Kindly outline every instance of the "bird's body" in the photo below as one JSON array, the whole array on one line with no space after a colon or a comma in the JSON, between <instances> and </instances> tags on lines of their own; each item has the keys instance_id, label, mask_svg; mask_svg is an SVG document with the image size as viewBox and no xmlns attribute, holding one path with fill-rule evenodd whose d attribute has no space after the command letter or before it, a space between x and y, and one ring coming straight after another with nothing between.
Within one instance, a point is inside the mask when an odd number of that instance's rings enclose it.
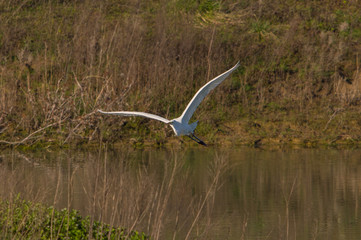
<instances>
[{"instance_id":1,"label":"bird's body","mask_svg":"<svg viewBox=\"0 0 361 240\"><path fill-rule=\"evenodd\" d=\"M239 61L235 66L215 78L211 80L200 89L198 91L191 100L188 104L186 108L180 117L170 120L153 114L141 112L124 111L114 112L106 112L99 110L97 110L101 113L106 114L126 116L139 116L148 118L160 121L170 125L172 128L176 136L187 135L198 143L204 145L206 144L194 135L194 131L198 123L198 121L189 124L189 121L198 106L209 92L221 83L227 77L239 66Z\"/></svg>"}]
</instances>

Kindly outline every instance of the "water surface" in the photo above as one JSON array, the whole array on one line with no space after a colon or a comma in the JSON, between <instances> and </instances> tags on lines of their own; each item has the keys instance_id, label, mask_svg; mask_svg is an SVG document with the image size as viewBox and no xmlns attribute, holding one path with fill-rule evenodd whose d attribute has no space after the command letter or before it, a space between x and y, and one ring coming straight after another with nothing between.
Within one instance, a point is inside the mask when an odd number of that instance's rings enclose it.
<instances>
[{"instance_id":1,"label":"water surface","mask_svg":"<svg viewBox=\"0 0 361 240\"><path fill-rule=\"evenodd\" d=\"M359 239L361 235L360 209L361 167L361 150L308 149L267 151L259 149L243 148L222 150L218 149L203 148L182 150L112 150L87 152L83 151L39 152L35 153L23 152L3 152L1 156L0 171L0 197L11 198L20 193L23 198L55 206L60 209L65 207L79 210L83 216L89 215L95 220L100 220L116 226L122 226L151 234L153 239L214 239Z\"/></svg>"}]
</instances>

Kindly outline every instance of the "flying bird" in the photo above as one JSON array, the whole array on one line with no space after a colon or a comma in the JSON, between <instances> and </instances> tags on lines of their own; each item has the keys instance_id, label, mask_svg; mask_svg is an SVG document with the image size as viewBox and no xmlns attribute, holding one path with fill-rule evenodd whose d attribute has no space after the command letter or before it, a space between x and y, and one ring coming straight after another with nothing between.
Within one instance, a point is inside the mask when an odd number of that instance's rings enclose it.
<instances>
[{"instance_id":1,"label":"flying bird","mask_svg":"<svg viewBox=\"0 0 361 240\"><path fill-rule=\"evenodd\" d=\"M198 123L198 121L189 124L190 119L198 106L211 90L218 86L222 82L236 69L239 67L239 61L235 66L223 73L206 83L203 87L199 89L187 106L180 117L169 120L160 116L149 113L128 111L121 111L105 112L101 110L98 110L99 113L105 114L125 116L138 116L152 119L160 121L170 125L172 128L176 136L186 135L199 144L206 146L206 144L196 136L194 135L194 131Z\"/></svg>"}]
</instances>

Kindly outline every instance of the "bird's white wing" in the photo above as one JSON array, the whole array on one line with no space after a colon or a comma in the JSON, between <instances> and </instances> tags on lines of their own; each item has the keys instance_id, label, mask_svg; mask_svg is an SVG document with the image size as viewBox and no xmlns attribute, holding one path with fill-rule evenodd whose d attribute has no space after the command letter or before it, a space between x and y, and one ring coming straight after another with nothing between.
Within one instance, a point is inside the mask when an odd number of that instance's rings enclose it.
<instances>
[{"instance_id":1,"label":"bird's white wing","mask_svg":"<svg viewBox=\"0 0 361 240\"><path fill-rule=\"evenodd\" d=\"M190 119L198 106L209 92L217 86L235 70L239 65L239 61L236 65L227 71L218 76L211 80L200 89L198 91L194 96L190 102L188 104L181 116L182 122L189 122Z\"/></svg>"},{"instance_id":2,"label":"bird's white wing","mask_svg":"<svg viewBox=\"0 0 361 240\"><path fill-rule=\"evenodd\" d=\"M122 111L115 112L105 112L101 110L98 110L98 112L105 114L115 115L126 116L138 116L152 119L160 121L165 123L169 123L170 122L169 120L159 116L153 114L141 112Z\"/></svg>"}]
</instances>

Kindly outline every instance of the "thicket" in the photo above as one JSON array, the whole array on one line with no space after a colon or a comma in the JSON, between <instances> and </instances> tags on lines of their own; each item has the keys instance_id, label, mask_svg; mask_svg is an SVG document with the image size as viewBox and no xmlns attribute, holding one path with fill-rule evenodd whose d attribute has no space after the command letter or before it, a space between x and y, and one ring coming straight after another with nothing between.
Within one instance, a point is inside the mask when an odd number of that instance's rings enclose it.
<instances>
[{"instance_id":1,"label":"thicket","mask_svg":"<svg viewBox=\"0 0 361 240\"><path fill-rule=\"evenodd\" d=\"M97 221L91 222L89 217L82 217L77 211L65 209L59 210L53 208L23 200L22 201L19 196L17 198L11 201L0 200L0 235L2 239L118 239L141 240L150 239L145 234L134 231L128 233L125 229L113 227Z\"/></svg>"},{"instance_id":2,"label":"thicket","mask_svg":"<svg viewBox=\"0 0 361 240\"><path fill-rule=\"evenodd\" d=\"M171 130L153 121L137 118L133 119L102 116L96 113L96 109L145 111L171 118L179 115L198 88L212 78L228 69L240 59L241 67L201 104L195 115L201 122L197 130L210 141L217 135L225 132L229 135L237 131L227 130L223 125L230 123L231 128L241 128L242 136L235 136L239 142L263 138L324 138L331 142L341 137L359 142L360 123L361 78L359 72L359 56L361 44L361 9L358 1L314 1L276 0L262 1L162 0L152 1L130 0L69 1L63 0L2 0L0 4L0 142L5 145L32 144L49 144L62 145L93 142L116 142L133 137L133 142L141 142L145 139L153 139L158 144L172 134Z\"/></svg>"}]
</instances>

